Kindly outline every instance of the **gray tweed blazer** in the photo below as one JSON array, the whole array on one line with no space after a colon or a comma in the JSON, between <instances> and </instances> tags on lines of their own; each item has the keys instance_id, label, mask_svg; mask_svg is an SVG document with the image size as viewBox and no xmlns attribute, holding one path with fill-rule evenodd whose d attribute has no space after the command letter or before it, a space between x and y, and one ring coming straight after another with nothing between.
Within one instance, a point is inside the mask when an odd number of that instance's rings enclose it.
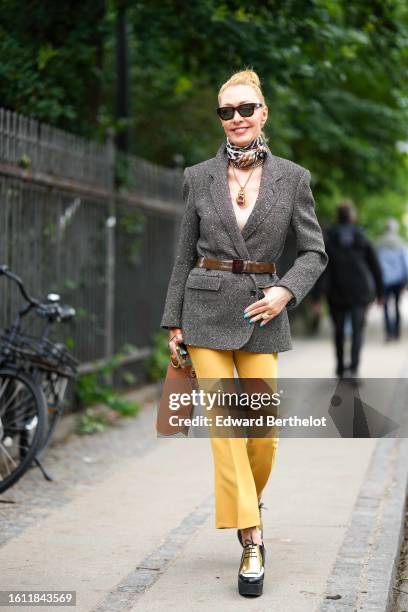
<instances>
[{"instance_id":1,"label":"gray tweed blazer","mask_svg":"<svg viewBox=\"0 0 408 612\"><path fill-rule=\"evenodd\" d=\"M310 187L310 172L298 164L272 154L269 148L263 165L258 198L242 230L238 226L230 195L227 176L228 159L223 141L215 157L186 168L184 172L183 197L186 206L180 228L175 260L169 283L160 328L178 327L182 329L184 342L192 345L217 349L238 349L260 353L280 352L292 349L288 310L296 307L310 290L327 265L328 260L321 230L315 214L315 203ZM195 267L197 256L225 259L246 259L276 263L282 252L287 232L291 225L294 231L297 243L297 256L292 267L280 279L277 274L265 273L250 274L199 268ZM262 327L243 318L244 308L265 296L261 289L274 285L287 287L294 296L282 311Z\"/></svg>"}]
</instances>

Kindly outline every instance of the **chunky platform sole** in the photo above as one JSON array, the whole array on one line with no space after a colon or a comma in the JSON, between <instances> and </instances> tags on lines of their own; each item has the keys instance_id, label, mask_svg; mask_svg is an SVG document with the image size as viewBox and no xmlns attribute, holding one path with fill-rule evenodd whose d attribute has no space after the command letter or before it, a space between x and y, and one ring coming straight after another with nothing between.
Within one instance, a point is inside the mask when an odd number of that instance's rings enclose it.
<instances>
[{"instance_id":1,"label":"chunky platform sole","mask_svg":"<svg viewBox=\"0 0 408 612\"><path fill-rule=\"evenodd\" d=\"M251 583L245 582L239 575L238 580L238 590L240 595L247 595L258 596L262 595L263 591L263 578L258 582Z\"/></svg>"}]
</instances>

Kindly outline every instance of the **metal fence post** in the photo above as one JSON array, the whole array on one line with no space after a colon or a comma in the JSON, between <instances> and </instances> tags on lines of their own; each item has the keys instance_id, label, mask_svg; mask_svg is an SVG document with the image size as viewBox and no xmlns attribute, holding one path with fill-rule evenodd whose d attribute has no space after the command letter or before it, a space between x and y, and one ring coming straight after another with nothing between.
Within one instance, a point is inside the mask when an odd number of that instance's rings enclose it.
<instances>
[{"instance_id":1,"label":"metal fence post","mask_svg":"<svg viewBox=\"0 0 408 612\"><path fill-rule=\"evenodd\" d=\"M115 227L116 223L115 204L115 155L114 130L110 127L107 131L106 151L110 173L110 186L111 196L108 203L108 214L105 225L106 231L106 282L105 305L105 358L110 359L114 353L114 318L115 266ZM108 372L107 379L108 384L112 384L113 380L113 372Z\"/></svg>"}]
</instances>

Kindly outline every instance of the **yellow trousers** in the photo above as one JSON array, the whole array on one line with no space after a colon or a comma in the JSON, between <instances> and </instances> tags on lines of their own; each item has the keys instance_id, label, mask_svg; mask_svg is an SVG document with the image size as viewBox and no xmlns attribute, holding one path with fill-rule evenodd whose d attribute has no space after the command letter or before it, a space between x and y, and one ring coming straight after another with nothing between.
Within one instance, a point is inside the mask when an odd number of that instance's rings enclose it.
<instances>
[{"instance_id":1,"label":"yellow trousers","mask_svg":"<svg viewBox=\"0 0 408 612\"><path fill-rule=\"evenodd\" d=\"M275 437L264 438L210 437L213 455L214 467L215 501L216 514L215 519L215 528L237 528L241 529L259 525L260 519L258 504L272 469L276 456L279 438ZM187 345L200 387L200 379L206 379L234 378L234 363L239 378L255 378L276 379L278 353L255 353L238 350L219 350Z\"/></svg>"}]
</instances>

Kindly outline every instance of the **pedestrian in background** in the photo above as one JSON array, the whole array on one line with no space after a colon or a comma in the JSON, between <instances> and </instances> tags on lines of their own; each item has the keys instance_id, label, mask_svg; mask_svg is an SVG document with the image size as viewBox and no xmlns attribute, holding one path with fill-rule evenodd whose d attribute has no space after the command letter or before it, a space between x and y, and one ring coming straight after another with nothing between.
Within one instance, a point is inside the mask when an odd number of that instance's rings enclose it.
<instances>
[{"instance_id":1,"label":"pedestrian in background","mask_svg":"<svg viewBox=\"0 0 408 612\"><path fill-rule=\"evenodd\" d=\"M312 292L312 299L318 303L322 294L326 295L330 314L334 328L334 337L337 363L336 368L336 375L342 379L347 369L352 377L357 377L364 330L366 313L368 305L377 297L377 301L382 304L384 292L381 269L376 254L375 249L366 236L363 227L356 223L357 219L355 210L351 202L345 200L337 208L337 223L333 224L325 233L325 246L329 261L325 271L316 284ZM352 329L351 340L351 358L349 363L345 365L344 356L345 324L348 316L351 322Z\"/></svg>"},{"instance_id":2,"label":"pedestrian in background","mask_svg":"<svg viewBox=\"0 0 408 612\"><path fill-rule=\"evenodd\" d=\"M399 224L397 220L393 218L388 218L386 226L386 230L376 244L378 257L382 273L384 288L384 309L385 339L388 341L400 338L401 320L399 302L401 293L408 282L408 245L399 234ZM394 302L394 316L391 316L390 307L390 302L392 298Z\"/></svg>"}]
</instances>

